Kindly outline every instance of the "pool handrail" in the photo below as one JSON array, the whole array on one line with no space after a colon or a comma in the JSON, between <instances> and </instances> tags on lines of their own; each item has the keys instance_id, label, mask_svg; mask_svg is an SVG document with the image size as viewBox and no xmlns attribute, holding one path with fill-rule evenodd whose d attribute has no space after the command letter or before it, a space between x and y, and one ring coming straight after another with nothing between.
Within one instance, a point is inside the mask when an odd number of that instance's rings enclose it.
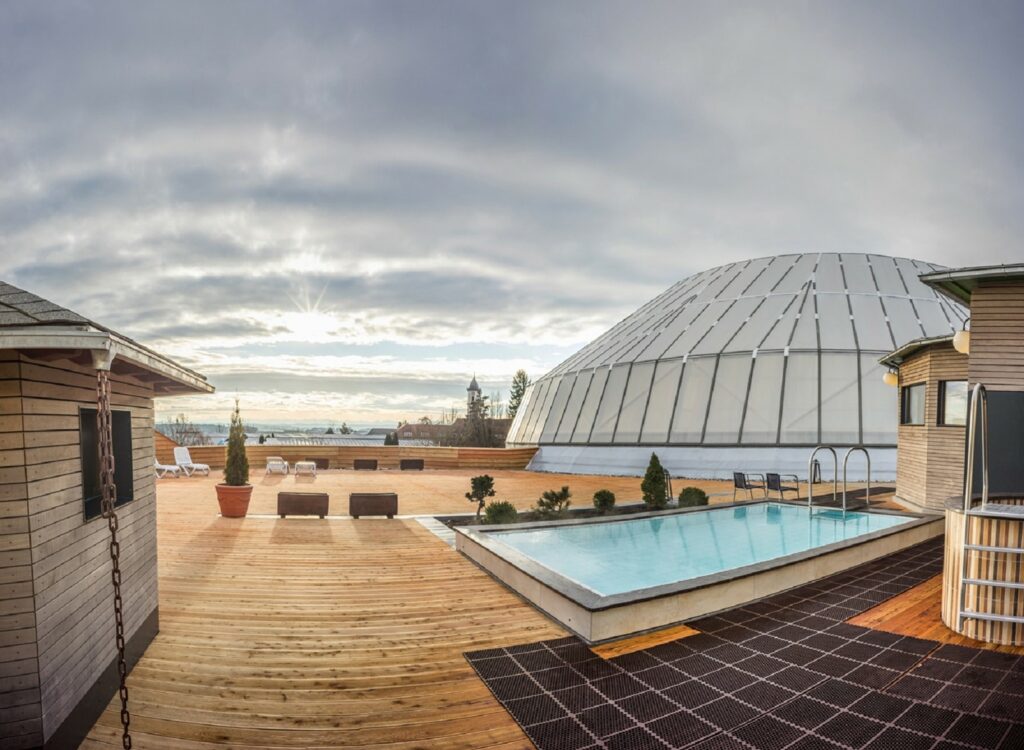
<instances>
[{"instance_id":1,"label":"pool handrail","mask_svg":"<svg viewBox=\"0 0 1024 750\"><path fill-rule=\"evenodd\" d=\"M810 510L813 505L813 486L812 477L813 465L816 454L820 451L825 450L829 451L832 455L834 464L833 483L833 502L838 502L838 456L836 451L831 445L819 445L814 448L808 462L808 490L807 505Z\"/></svg>"},{"instance_id":2,"label":"pool handrail","mask_svg":"<svg viewBox=\"0 0 1024 750\"><path fill-rule=\"evenodd\" d=\"M966 438L967 453L966 457L964 493L964 512L970 511L973 500L973 494L975 459L975 442L978 436L977 423L978 419L979 405L981 414L981 430L980 434L981 444L982 476L982 510L987 506L989 493L988 416L988 409L987 390L983 384L977 383L972 392L969 404L969 417Z\"/></svg>"},{"instance_id":3,"label":"pool handrail","mask_svg":"<svg viewBox=\"0 0 1024 750\"><path fill-rule=\"evenodd\" d=\"M860 452L864 454L867 464L867 482L865 500L866 507L870 508L871 464L870 454L866 448L862 445L854 445L849 448L844 456L843 465L843 481L842 504L844 512L847 510L847 466L850 455L855 452Z\"/></svg>"}]
</instances>

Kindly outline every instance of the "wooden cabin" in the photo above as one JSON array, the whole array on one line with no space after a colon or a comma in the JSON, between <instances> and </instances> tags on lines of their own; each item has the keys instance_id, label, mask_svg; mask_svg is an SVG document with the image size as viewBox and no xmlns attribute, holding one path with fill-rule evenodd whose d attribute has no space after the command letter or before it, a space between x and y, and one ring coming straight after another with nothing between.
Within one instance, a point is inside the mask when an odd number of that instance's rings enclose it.
<instances>
[{"instance_id":1,"label":"wooden cabin","mask_svg":"<svg viewBox=\"0 0 1024 750\"><path fill-rule=\"evenodd\" d=\"M951 336L920 339L908 343L884 358L882 363L898 371L899 405L897 465L895 495L898 500L916 510L944 511L947 502L963 494L963 461L968 388L968 369L967 356L956 351Z\"/></svg>"},{"instance_id":2,"label":"wooden cabin","mask_svg":"<svg viewBox=\"0 0 1024 750\"><path fill-rule=\"evenodd\" d=\"M97 370L108 372L116 488L125 635L129 669L158 631L157 563L153 412L155 397L213 392L203 377L129 339L57 305L0 282L0 667L0 748L68 748L77 746L118 689L109 523L100 515L97 414Z\"/></svg>"}]
</instances>

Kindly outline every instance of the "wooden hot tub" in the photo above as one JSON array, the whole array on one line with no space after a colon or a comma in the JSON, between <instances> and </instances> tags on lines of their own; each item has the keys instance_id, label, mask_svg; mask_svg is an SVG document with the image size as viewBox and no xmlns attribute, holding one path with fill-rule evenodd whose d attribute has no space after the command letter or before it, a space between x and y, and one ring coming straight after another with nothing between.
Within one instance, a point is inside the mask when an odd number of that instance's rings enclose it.
<instances>
[{"instance_id":1,"label":"wooden hot tub","mask_svg":"<svg viewBox=\"0 0 1024 750\"><path fill-rule=\"evenodd\" d=\"M1024 618L1024 554L991 550L969 550L967 579L996 581L992 584L967 584L965 608L992 619L965 618L959 633L973 639L1002 645L1024 645L1024 624L1007 621L999 618L1014 617ZM956 632L962 582L963 546L968 517L959 500L951 502L946 514L945 557L943 584L942 621L948 627ZM1024 518L973 516L970 520L970 536L967 543L993 548L1024 548ZM1024 506L1024 498L992 500L1003 505Z\"/></svg>"}]
</instances>

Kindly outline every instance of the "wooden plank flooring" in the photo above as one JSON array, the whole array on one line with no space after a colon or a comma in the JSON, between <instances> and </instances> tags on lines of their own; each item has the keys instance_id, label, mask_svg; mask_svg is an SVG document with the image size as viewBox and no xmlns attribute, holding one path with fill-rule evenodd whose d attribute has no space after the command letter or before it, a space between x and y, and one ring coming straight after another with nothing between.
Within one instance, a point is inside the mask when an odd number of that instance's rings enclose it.
<instances>
[{"instance_id":1,"label":"wooden plank flooring","mask_svg":"<svg viewBox=\"0 0 1024 750\"><path fill-rule=\"evenodd\" d=\"M212 496L202 491L187 499L160 493L159 510L161 631L131 675L132 725L136 748L301 748L530 747L528 740L463 659L463 651L558 637L565 631L477 569L414 521L222 519L215 515ZM116 715L109 707L82 747L120 747Z\"/></svg>"},{"instance_id":2,"label":"wooden plank flooring","mask_svg":"<svg viewBox=\"0 0 1024 750\"><path fill-rule=\"evenodd\" d=\"M946 627L941 620L942 575L939 575L851 619L850 624L946 643L1009 653L1024 655L1024 647L1002 646L984 643L961 635Z\"/></svg>"}]
</instances>

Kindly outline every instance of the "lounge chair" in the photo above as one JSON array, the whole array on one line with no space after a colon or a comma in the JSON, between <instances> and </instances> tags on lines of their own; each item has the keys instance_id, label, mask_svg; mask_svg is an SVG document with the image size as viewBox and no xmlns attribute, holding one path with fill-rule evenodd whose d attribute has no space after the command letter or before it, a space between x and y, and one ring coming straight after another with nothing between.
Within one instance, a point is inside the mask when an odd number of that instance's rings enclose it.
<instances>
[{"instance_id":1,"label":"lounge chair","mask_svg":"<svg viewBox=\"0 0 1024 750\"><path fill-rule=\"evenodd\" d=\"M161 464L158 459L155 459L155 469L157 478L164 478L168 476L179 477L182 470L178 465Z\"/></svg>"},{"instance_id":2,"label":"lounge chair","mask_svg":"<svg viewBox=\"0 0 1024 750\"><path fill-rule=\"evenodd\" d=\"M177 466L184 472L186 476L191 476L195 473L202 473L209 476L210 468L208 465L192 461L189 451L187 447L174 447L174 456Z\"/></svg>"},{"instance_id":3,"label":"lounge chair","mask_svg":"<svg viewBox=\"0 0 1024 750\"><path fill-rule=\"evenodd\" d=\"M279 473L287 475L289 472L289 464L282 457L276 456L269 456L266 461L266 474Z\"/></svg>"},{"instance_id":4,"label":"lounge chair","mask_svg":"<svg viewBox=\"0 0 1024 750\"><path fill-rule=\"evenodd\" d=\"M787 474L781 475L777 473L766 473L765 478L767 486L765 490L779 493L779 498L785 501L785 492L793 491L799 500L799 480L797 475L793 474ZM786 485L782 484L782 477L791 478L794 482L796 486Z\"/></svg>"},{"instance_id":5,"label":"lounge chair","mask_svg":"<svg viewBox=\"0 0 1024 750\"><path fill-rule=\"evenodd\" d=\"M317 465L315 461L310 461L296 461L293 466L295 476L297 477L301 474L307 474L316 477L317 473Z\"/></svg>"},{"instance_id":6,"label":"lounge chair","mask_svg":"<svg viewBox=\"0 0 1024 750\"><path fill-rule=\"evenodd\" d=\"M747 474L742 472L733 472L734 489L733 500L735 503L737 491L748 491L751 502L753 499L753 490L757 489L763 492L766 499L767 497L767 490L764 481L764 477L759 474L750 474L749 476L754 476L760 479L760 483L750 481Z\"/></svg>"}]
</instances>

